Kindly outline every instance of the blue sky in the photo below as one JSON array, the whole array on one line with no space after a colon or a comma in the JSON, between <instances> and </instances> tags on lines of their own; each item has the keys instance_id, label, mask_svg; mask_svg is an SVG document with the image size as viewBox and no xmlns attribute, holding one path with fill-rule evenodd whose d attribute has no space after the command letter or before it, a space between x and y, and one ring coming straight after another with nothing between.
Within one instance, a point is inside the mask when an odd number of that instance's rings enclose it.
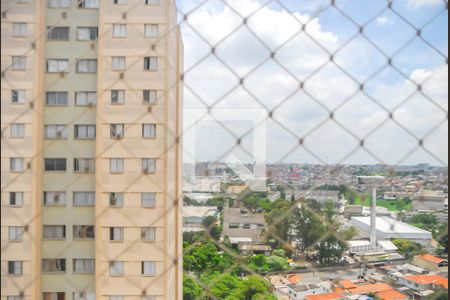
<instances>
[{"instance_id":1,"label":"blue sky","mask_svg":"<svg viewBox=\"0 0 450 300\"><path fill-rule=\"evenodd\" d=\"M206 111L207 107L225 121L223 109L259 109L273 112L272 119L265 124L267 133L267 162L336 163L367 164L371 163L408 164L427 162L437 165L447 165L448 147L447 113L448 109L447 61L448 53L448 13L444 0L394 0L390 11L386 0L336 0L336 7L332 7L327 0L226 0L228 7L218 0L212 0L192 11L202 0L182 0L178 2L181 14L189 13L188 23L181 22L185 49L185 85L186 131L190 131L191 111ZM252 161L251 153L263 146L255 144L251 133L243 136L241 146L236 147L236 139L248 131L248 119L241 122L223 121L219 123L205 120L199 123L194 134L187 132L185 139L190 138L195 150L185 155L187 162L193 157L197 160L222 160L232 153L244 160ZM415 92L417 87L413 82L423 84L424 95ZM419 139L424 139L425 150L416 148ZM420 29L425 42L417 37L415 28ZM364 140L367 151L358 148L360 140ZM358 34L359 27L363 25L366 38ZM386 65L387 57L391 58L395 69ZM357 91L363 82L367 95ZM329 120L329 112L334 112L336 123ZM248 16L247 26L242 26L242 16ZM330 53L334 55L334 61L342 70L329 61ZM389 120L389 110L394 113L395 123ZM304 147L297 146L299 138L304 138ZM301 24L306 24L307 35L301 31ZM275 52L276 62L269 59L271 52ZM299 82L304 82L304 90L298 90ZM211 44L216 47L215 55L211 55ZM244 78L244 86L239 86L240 78ZM380 53L371 43L380 48L385 53Z\"/></svg>"}]
</instances>

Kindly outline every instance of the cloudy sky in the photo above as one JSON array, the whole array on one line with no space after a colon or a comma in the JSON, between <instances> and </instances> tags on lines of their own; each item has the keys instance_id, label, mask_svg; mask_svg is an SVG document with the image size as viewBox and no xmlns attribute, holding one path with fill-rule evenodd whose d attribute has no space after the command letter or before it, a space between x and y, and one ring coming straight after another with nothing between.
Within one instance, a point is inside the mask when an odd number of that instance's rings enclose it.
<instances>
[{"instance_id":1,"label":"cloudy sky","mask_svg":"<svg viewBox=\"0 0 450 300\"><path fill-rule=\"evenodd\" d=\"M436 165L447 165L448 159L448 84L448 62L448 15L444 0L394 0L390 11L386 0L336 0L336 7L331 7L328 0L209 0L178 0L180 15L188 15L187 21L181 21L185 50L185 161L225 160L231 153L246 161L252 161L256 151L265 152L266 162L369 164L373 163L410 164L426 162ZM422 41L413 27L421 29ZM359 32L361 24L364 28L364 38ZM425 148L417 147L421 139ZM261 132L265 133L265 139L261 139ZM392 67L387 64L391 57ZM417 91L420 84L422 93Z\"/></svg>"}]
</instances>

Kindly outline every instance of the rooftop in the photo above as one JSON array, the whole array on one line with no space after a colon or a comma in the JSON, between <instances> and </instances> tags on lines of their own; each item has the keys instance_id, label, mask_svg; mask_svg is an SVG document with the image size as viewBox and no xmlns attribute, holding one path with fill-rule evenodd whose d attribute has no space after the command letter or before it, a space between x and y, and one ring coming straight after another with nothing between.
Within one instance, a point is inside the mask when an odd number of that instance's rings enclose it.
<instances>
[{"instance_id":1,"label":"rooftop","mask_svg":"<svg viewBox=\"0 0 450 300\"><path fill-rule=\"evenodd\" d=\"M421 233L419 234L427 233L432 234L430 232L413 226L406 223L401 222L389 217L376 217L376 229L385 233ZM370 217L352 217L352 222L354 221L365 224L370 227L371 219Z\"/></svg>"},{"instance_id":2,"label":"rooftop","mask_svg":"<svg viewBox=\"0 0 450 300\"><path fill-rule=\"evenodd\" d=\"M377 293L377 296L384 300L404 300L408 299L408 296L395 290L391 290L389 291L384 291Z\"/></svg>"},{"instance_id":3,"label":"rooftop","mask_svg":"<svg viewBox=\"0 0 450 300\"><path fill-rule=\"evenodd\" d=\"M183 216L184 218L197 217L203 217L214 216L218 213L218 208L214 206L183 206Z\"/></svg>"},{"instance_id":4,"label":"rooftop","mask_svg":"<svg viewBox=\"0 0 450 300\"><path fill-rule=\"evenodd\" d=\"M388 284L384 283L378 283L376 284L369 284L358 286L357 287L350 290L349 292L353 294L361 294L376 293L380 293L380 292L393 290L393 287Z\"/></svg>"},{"instance_id":5,"label":"rooftop","mask_svg":"<svg viewBox=\"0 0 450 300\"><path fill-rule=\"evenodd\" d=\"M414 257L417 258L439 264L440 263L446 261L445 259L441 258L428 254L421 254L423 255L418 255Z\"/></svg>"},{"instance_id":6,"label":"rooftop","mask_svg":"<svg viewBox=\"0 0 450 300\"><path fill-rule=\"evenodd\" d=\"M440 285L447 289L448 289L448 278L442 277L444 276L429 274L425 274L427 275L419 275L405 276L405 278L409 280L423 285L428 284Z\"/></svg>"},{"instance_id":7,"label":"rooftop","mask_svg":"<svg viewBox=\"0 0 450 300\"><path fill-rule=\"evenodd\" d=\"M346 299L340 294L335 292L333 293L324 294L314 295L308 295L304 297L308 300L329 300Z\"/></svg>"}]
</instances>

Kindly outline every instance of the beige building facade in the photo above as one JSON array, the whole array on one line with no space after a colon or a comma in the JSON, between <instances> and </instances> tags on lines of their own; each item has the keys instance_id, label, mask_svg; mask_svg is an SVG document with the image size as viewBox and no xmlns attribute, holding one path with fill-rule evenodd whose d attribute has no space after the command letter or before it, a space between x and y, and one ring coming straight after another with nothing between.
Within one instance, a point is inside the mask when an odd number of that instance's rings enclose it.
<instances>
[{"instance_id":1,"label":"beige building facade","mask_svg":"<svg viewBox=\"0 0 450 300\"><path fill-rule=\"evenodd\" d=\"M2 214L1 299L10 300L100 300L175 300L182 299L182 207L182 157L181 148L182 122L182 87L183 47L176 19L175 2L169 0L1 0L2 8L1 42L2 52L1 106L2 114L1 194Z\"/></svg>"}]
</instances>

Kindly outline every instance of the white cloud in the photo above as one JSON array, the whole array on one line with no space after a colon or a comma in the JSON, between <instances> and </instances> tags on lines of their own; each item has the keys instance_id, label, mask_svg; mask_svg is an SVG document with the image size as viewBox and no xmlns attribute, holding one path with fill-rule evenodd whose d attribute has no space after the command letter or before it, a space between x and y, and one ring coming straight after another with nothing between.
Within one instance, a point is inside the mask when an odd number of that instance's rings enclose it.
<instances>
[{"instance_id":1,"label":"white cloud","mask_svg":"<svg viewBox=\"0 0 450 300\"><path fill-rule=\"evenodd\" d=\"M424 6L428 6L440 4L444 4L444 1L442 0L408 0L408 5L413 8L420 8Z\"/></svg>"},{"instance_id":2,"label":"white cloud","mask_svg":"<svg viewBox=\"0 0 450 300\"><path fill-rule=\"evenodd\" d=\"M389 17L385 16L381 16L376 19L378 25L383 26L389 25L393 25L394 23Z\"/></svg>"},{"instance_id":3,"label":"white cloud","mask_svg":"<svg viewBox=\"0 0 450 300\"><path fill-rule=\"evenodd\" d=\"M227 6L205 5L190 15L189 23L213 45L218 43L215 53L223 62L212 56L203 61L204 56L210 55L210 46L199 38L196 33L187 26L183 26L186 68L194 67L186 74L185 83L209 105L215 104L219 108L266 108L274 113L275 122L268 122L268 161L276 162L285 157L298 143L298 137L305 137L305 144L324 161L339 162L358 145L358 139L363 139L378 126L384 125L367 139L367 147L386 163L395 163L417 145L417 140L391 121L386 123L389 113L369 98L358 92L359 85L331 63L325 66L330 57L317 43L328 49L334 49L340 45L339 35L324 29L319 19L313 19L306 28L308 35L299 32L300 26L296 20L309 20L310 15L295 13L295 18L289 13L280 8L264 7L248 19L247 26L242 26L242 19ZM394 80L390 78L372 79L370 83L370 95L389 110L393 109L410 95L409 100L394 113L397 121L421 138L430 129L446 117L448 92L446 67L435 68L419 68L409 75L416 83L423 83L423 91L444 109L437 107L424 97L414 93L416 85L406 79ZM379 64L384 65L384 57L372 55L373 47L360 39L356 39L336 55L336 62L361 81L377 69ZM443 160L447 162L448 151L444 144L446 129L441 129L433 134L425 137L427 147ZM198 147L204 149L215 148L210 153L223 153L236 146L233 138L216 139L212 145L210 139L204 138L196 141ZM227 0L229 4L243 15L247 15L261 7L257 0ZM301 148L297 148L288 156L288 160L300 162L318 162L315 158ZM359 151L344 161L350 163L368 163L379 162L363 151ZM184 106L202 108L206 107L186 88ZM331 120L311 133L319 124L329 119L329 110L335 110L335 120L358 137L356 138ZM430 161L428 156L422 153L415 156L415 162ZM299 91L298 81L307 80L303 91ZM376 21L385 25L392 21L386 17ZM276 61L270 59L270 53L276 49ZM240 86L238 77L245 77L244 86ZM262 45L253 35L254 32L267 46ZM237 30L233 35L223 40L232 30ZM206 155L198 160L214 159ZM197 153L208 153L207 149Z\"/></svg>"}]
</instances>

